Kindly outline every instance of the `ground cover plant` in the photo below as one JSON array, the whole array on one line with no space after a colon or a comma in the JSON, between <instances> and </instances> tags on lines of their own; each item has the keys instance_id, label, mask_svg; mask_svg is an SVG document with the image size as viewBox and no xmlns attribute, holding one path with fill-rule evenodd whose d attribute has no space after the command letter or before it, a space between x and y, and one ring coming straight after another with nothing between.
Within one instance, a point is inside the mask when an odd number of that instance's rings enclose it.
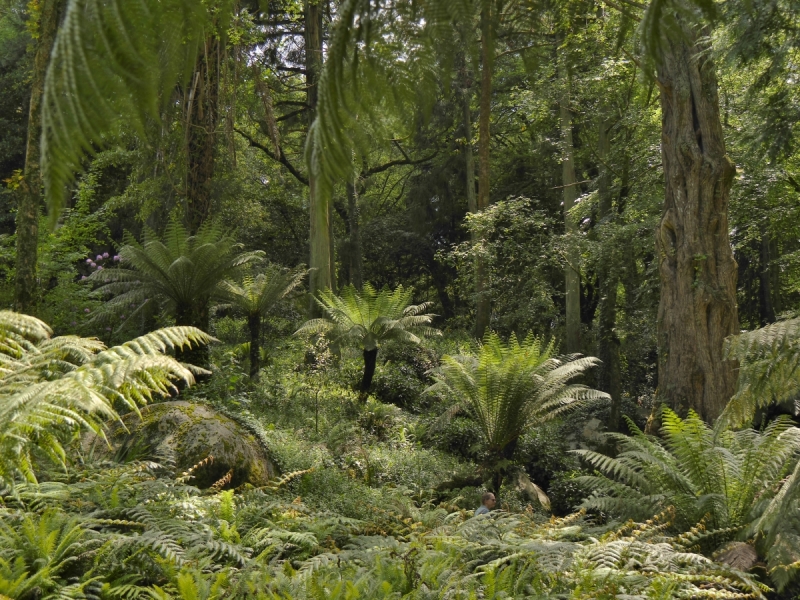
<instances>
[{"instance_id":1,"label":"ground cover plant","mask_svg":"<svg viewBox=\"0 0 800 600\"><path fill-rule=\"evenodd\" d=\"M800 361L800 156L798 74L800 13L790 0L294 0L239 2L176 0L0 0L0 600L421 599L547 599L800 598Z\"/></svg>"}]
</instances>

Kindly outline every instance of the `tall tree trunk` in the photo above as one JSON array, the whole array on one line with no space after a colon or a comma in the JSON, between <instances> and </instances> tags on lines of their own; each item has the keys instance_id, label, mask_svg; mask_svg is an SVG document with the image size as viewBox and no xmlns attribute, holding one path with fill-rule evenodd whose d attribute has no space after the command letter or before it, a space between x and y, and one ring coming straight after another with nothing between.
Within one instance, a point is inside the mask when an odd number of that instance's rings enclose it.
<instances>
[{"instance_id":1,"label":"tall tree trunk","mask_svg":"<svg viewBox=\"0 0 800 600\"><path fill-rule=\"evenodd\" d=\"M330 204L331 200L321 187L313 170L309 169L310 257L310 266L312 270L309 276L309 290L311 294L311 313L318 314L319 308L313 298L319 290L333 287L334 271L331 228L332 228ZM305 28L305 62L309 126L316 116L318 97L318 84L322 69L323 55L322 20L322 2L318 0L304 0Z\"/></svg>"},{"instance_id":2,"label":"tall tree trunk","mask_svg":"<svg viewBox=\"0 0 800 600\"><path fill-rule=\"evenodd\" d=\"M581 349L580 329L581 325L580 304L580 253L576 244L577 224L569 212L574 206L578 196L578 190L573 157L574 151L570 105L570 78L567 66L561 62L560 67L560 78L563 91L560 103L560 115L562 139L562 164L563 210L565 229L567 238L565 282L566 318L565 347L566 353L578 353Z\"/></svg>"},{"instance_id":3,"label":"tall tree trunk","mask_svg":"<svg viewBox=\"0 0 800 600\"><path fill-rule=\"evenodd\" d=\"M620 357L620 341L615 331L618 276L618 270L615 266L616 251L609 240L604 240L606 247L598 272L600 294L597 339L597 356L602 362L598 374L598 388L612 396L607 428L616 432L619 428L621 396ZM610 185L611 175L608 165L609 157L609 122L604 113L599 123L598 154L600 161L599 194L599 225L600 229L611 227L614 217Z\"/></svg>"},{"instance_id":4,"label":"tall tree trunk","mask_svg":"<svg viewBox=\"0 0 800 600\"><path fill-rule=\"evenodd\" d=\"M257 380L260 369L260 348L261 326L261 317L260 313L248 315L248 325L250 336L249 365L249 376L251 380Z\"/></svg>"},{"instance_id":5,"label":"tall tree trunk","mask_svg":"<svg viewBox=\"0 0 800 600\"><path fill-rule=\"evenodd\" d=\"M346 183L346 192L348 203L349 251L349 274L350 282L356 289L361 290L363 286L363 264L362 249L360 231L358 198L355 186L353 182Z\"/></svg>"},{"instance_id":6,"label":"tall tree trunk","mask_svg":"<svg viewBox=\"0 0 800 600\"><path fill-rule=\"evenodd\" d=\"M28 122L26 155L23 176L17 189L18 205L16 220L16 241L15 310L26 313L31 313L37 299L36 286L38 247L38 227L42 185L40 163L41 112L45 78L53 45L57 31L63 0L41 0L38 26L38 36L34 60Z\"/></svg>"},{"instance_id":7,"label":"tall tree trunk","mask_svg":"<svg viewBox=\"0 0 800 600\"><path fill-rule=\"evenodd\" d=\"M736 295L737 267L729 241L728 204L735 167L726 154L720 117L715 68L707 46L701 40L709 31L686 29L684 39L665 40L657 69L662 111L662 155L665 178L665 199L662 218L655 235L661 287L657 326L659 355L658 376L658 397L683 415L692 408L709 423L721 413L736 388L736 364L722 359L723 340L738 330Z\"/></svg>"},{"instance_id":8,"label":"tall tree trunk","mask_svg":"<svg viewBox=\"0 0 800 600\"><path fill-rule=\"evenodd\" d=\"M482 0L480 20L481 32L481 84L479 130L479 185L476 210L481 211L488 207L490 199L490 134L491 100L494 53L492 0ZM475 334L478 339L482 339L489 325L491 308L488 286L488 272L484 259L479 255L476 266L476 311Z\"/></svg>"},{"instance_id":9,"label":"tall tree trunk","mask_svg":"<svg viewBox=\"0 0 800 600\"><path fill-rule=\"evenodd\" d=\"M472 94L471 89L466 80L463 92L463 115L465 134L465 143L464 154L466 177L466 192L468 211L471 213L476 213L478 209L475 182L475 164L472 143L471 98ZM465 80L469 79L465 74Z\"/></svg>"},{"instance_id":10,"label":"tall tree trunk","mask_svg":"<svg viewBox=\"0 0 800 600\"><path fill-rule=\"evenodd\" d=\"M776 321L776 313L773 300L773 257L772 246L774 245L768 232L765 227L761 231L759 270L759 311L760 325L764 326Z\"/></svg>"},{"instance_id":11,"label":"tall tree trunk","mask_svg":"<svg viewBox=\"0 0 800 600\"><path fill-rule=\"evenodd\" d=\"M187 226L194 233L210 214L212 198L212 181L214 176L216 135L219 118L219 80L221 52L219 39L212 35L205 40L189 90L188 106L187 159Z\"/></svg>"}]
</instances>

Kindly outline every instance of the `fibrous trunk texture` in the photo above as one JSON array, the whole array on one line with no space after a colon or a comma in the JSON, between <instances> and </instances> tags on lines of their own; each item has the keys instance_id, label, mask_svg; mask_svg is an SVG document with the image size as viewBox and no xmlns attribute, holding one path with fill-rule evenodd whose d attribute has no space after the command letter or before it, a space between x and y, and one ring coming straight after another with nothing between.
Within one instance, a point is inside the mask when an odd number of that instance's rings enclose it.
<instances>
[{"instance_id":1,"label":"fibrous trunk texture","mask_svg":"<svg viewBox=\"0 0 800 600\"><path fill-rule=\"evenodd\" d=\"M332 248L330 199L319 184L313 171L309 168L310 260L309 264L312 270L309 276L309 290L311 295L310 308L313 315L318 315L319 308L313 298L318 291L332 287L334 279L334 269ZM322 24L322 3L318 0L305 0L304 6L305 26L305 59L308 112L310 126L316 115L318 92L318 84L322 69L323 55Z\"/></svg>"},{"instance_id":2,"label":"fibrous trunk texture","mask_svg":"<svg viewBox=\"0 0 800 600\"><path fill-rule=\"evenodd\" d=\"M665 40L658 67L662 115L662 155L665 178L665 199L662 217L656 233L656 247L661 287L657 326L659 358L658 371L658 397L683 415L691 408L711 423L720 413L735 390L736 380L735 364L722 359L723 340L738 330L736 295L737 267L729 240L728 210L730 189L736 168L726 154L720 117L715 69L708 48L697 42L709 32L687 30L685 39Z\"/></svg>"},{"instance_id":3,"label":"fibrous trunk texture","mask_svg":"<svg viewBox=\"0 0 800 600\"><path fill-rule=\"evenodd\" d=\"M210 214L212 199L212 184L215 168L215 150L219 108L220 42L215 36L209 36L204 42L189 89L188 108L189 112L187 140L187 223L193 234Z\"/></svg>"},{"instance_id":4,"label":"fibrous trunk texture","mask_svg":"<svg viewBox=\"0 0 800 600\"><path fill-rule=\"evenodd\" d=\"M618 276L618 270L614 264L616 253L613 248L608 247L603 253L598 269L598 280L600 291L599 311L597 329L597 356L602 361L598 373L598 388L611 396L609 418L607 424L608 429L614 431L619 430L621 394L620 359L620 341L615 331ZM598 215L600 228L611 227L614 217L610 184L611 174L608 166L609 154L609 121L602 117L599 124L598 147L598 155L601 161L599 183L599 208Z\"/></svg>"},{"instance_id":5,"label":"fibrous trunk texture","mask_svg":"<svg viewBox=\"0 0 800 600\"><path fill-rule=\"evenodd\" d=\"M260 348L261 326L261 317L260 313L248 315L248 325L250 336L249 367L249 375L252 380L257 380L260 369Z\"/></svg>"},{"instance_id":6,"label":"fibrous trunk texture","mask_svg":"<svg viewBox=\"0 0 800 600\"><path fill-rule=\"evenodd\" d=\"M560 103L560 115L562 139L562 175L563 197L563 215L567 239L565 279L566 326L565 339L565 349L567 353L577 353L581 350L580 329L581 320L580 309L580 276L579 271L580 253L576 244L577 224L569 212L574 206L578 196L578 190L573 157L574 151L572 128L572 117L570 109L570 80L567 67L562 63L560 67L560 75L563 92Z\"/></svg>"},{"instance_id":7,"label":"fibrous trunk texture","mask_svg":"<svg viewBox=\"0 0 800 600\"><path fill-rule=\"evenodd\" d=\"M365 367L360 388L361 393L365 395L368 393L375 373L378 350L379 349L375 348L370 350L363 350L363 355Z\"/></svg>"},{"instance_id":8,"label":"fibrous trunk texture","mask_svg":"<svg viewBox=\"0 0 800 600\"><path fill-rule=\"evenodd\" d=\"M490 199L490 125L493 59L492 2L488 0L482 0L481 19L481 84L479 130L479 181L477 203L477 210L481 211L488 207ZM478 339L482 339L489 325L491 308L488 286L488 270L483 257L479 253L476 266L476 311L475 334Z\"/></svg>"},{"instance_id":9,"label":"fibrous trunk texture","mask_svg":"<svg viewBox=\"0 0 800 600\"><path fill-rule=\"evenodd\" d=\"M16 261L15 284L15 310L25 313L31 313L36 300L36 282L38 247L38 226L42 187L40 161L41 112L46 72L57 30L62 6L62 0L43 0L40 4L40 16L38 26L39 35L36 45L31 85L25 164L23 175L17 190L18 208L16 219Z\"/></svg>"}]
</instances>

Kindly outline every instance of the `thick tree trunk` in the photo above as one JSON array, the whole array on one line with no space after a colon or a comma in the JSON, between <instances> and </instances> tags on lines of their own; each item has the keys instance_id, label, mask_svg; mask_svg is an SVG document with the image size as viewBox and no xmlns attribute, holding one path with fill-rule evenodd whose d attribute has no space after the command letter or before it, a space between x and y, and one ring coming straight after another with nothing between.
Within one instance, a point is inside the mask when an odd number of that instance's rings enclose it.
<instances>
[{"instance_id":1,"label":"thick tree trunk","mask_svg":"<svg viewBox=\"0 0 800 600\"><path fill-rule=\"evenodd\" d=\"M776 322L776 312L773 300L773 274L774 270L773 265L773 243L768 232L764 229L761 234L760 249L759 274L759 317L761 326Z\"/></svg>"},{"instance_id":2,"label":"thick tree trunk","mask_svg":"<svg viewBox=\"0 0 800 600\"><path fill-rule=\"evenodd\" d=\"M363 355L365 367L360 387L360 391L364 396L369 392L374 375L376 367L378 348L368 350L363 350Z\"/></svg>"},{"instance_id":3,"label":"thick tree trunk","mask_svg":"<svg viewBox=\"0 0 800 600\"><path fill-rule=\"evenodd\" d=\"M248 316L248 325L250 336L249 365L249 375L251 380L257 380L260 369L260 349L261 327L261 314L252 314Z\"/></svg>"},{"instance_id":4,"label":"thick tree trunk","mask_svg":"<svg viewBox=\"0 0 800 600\"><path fill-rule=\"evenodd\" d=\"M481 211L489 206L490 198L490 134L491 100L494 52L492 18L492 0L482 0L481 20L481 84L479 130L479 185L476 210ZM484 259L478 256L476 267L476 311L475 336L481 340L490 324L491 307L488 286L488 271Z\"/></svg>"},{"instance_id":5,"label":"thick tree trunk","mask_svg":"<svg viewBox=\"0 0 800 600\"><path fill-rule=\"evenodd\" d=\"M736 388L736 364L722 360L723 340L738 329L736 294L737 267L729 241L728 204L735 167L726 154L720 117L715 69L708 48L698 42L708 31L686 31L687 39L666 40L658 68L662 113L662 154L665 177L665 199L662 218L656 233L656 252L659 262L661 292L657 324L659 353L658 397L683 415L691 408L709 423L721 413Z\"/></svg>"},{"instance_id":6,"label":"thick tree trunk","mask_svg":"<svg viewBox=\"0 0 800 600\"><path fill-rule=\"evenodd\" d=\"M346 192L348 203L349 250L349 276L350 282L357 290L361 290L363 286L363 262L360 230L358 198L355 186L352 182L348 182L346 186Z\"/></svg>"},{"instance_id":7,"label":"thick tree trunk","mask_svg":"<svg viewBox=\"0 0 800 600\"><path fill-rule=\"evenodd\" d=\"M613 263L616 252L611 248L607 248L603 255L598 271L600 293L599 310L597 329L597 356L602 362L598 374L598 388L611 396L611 404L607 428L612 431L618 431L621 411L620 341L615 331L618 276L618 271ZM600 159L599 196L599 208L598 215L600 228L610 227L614 217L610 185L611 175L608 165L609 157L609 121L603 117L599 122L598 155Z\"/></svg>"},{"instance_id":8,"label":"thick tree trunk","mask_svg":"<svg viewBox=\"0 0 800 600\"><path fill-rule=\"evenodd\" d=\"M198 328L205 332L208 332L210 318L208 305L208 301L202 305L198 304L178 308L175 315L175 322L176 326L189 326ZM204 368L208 367L210 360L208 346L204 345L198 346L194 345L190 348L181 349L176 351L176 358L180 361Z\"/></svg>"},{"instance_id":9,"label":"thick tree trunk","mask_svg":"<svg viewBox=\"0 0 800 600\"><path fill-rule=\"evenodd\" d=\"M309 264L312 270L309 276L309 290L312 297L310 307L312 314L317 315L319 308L313 298L318 291L332 287L334 270L332 244L331 200L321 187L313 171L309 170L310 256ZM305 62L309 126L316 116L318 93L318 84L322 69L323 58L322 13L323 6L321 0L305 0L304 5L305 27Z\"/></svg>"},{"instance_id":10,"label":"thick tree trunk","mask_svg":"<svg viewBox=\"0 0 800 600\"><path fill-rule=\"evenodd\" d=\"M213 35L205 40L189 90L188 107L189 113L187 139L187 212L186 219L188 227L194 233L210 214L212 198L212 183L215 167L215 149L219 110L220 41Z\"/></svg>"},{"instance_id":11,"label":"thick tree trunk","mask_svg":"<svg viewBox=\"0 0 800 600\"><path fill-rule=\"evenodd\" d=\"M578 353L581 349L580 328L581 324L580 305L580 277L579 270L580 254L573 238L577 232L577 224L569 212L574 206L578 196L578 190L573 157L574 151L570 105L570 79L566 65L561 64L560 69L560 77L563 91L560 103L560 115L562 139L562 174L563 196L563 215L567 240L565 280L566 321L565 342L566 353Z\"/></svg>"},{"instance_id":12,"label":"thick tree trunk","mask_svg":"<svg viewBox=\"0 0 800 600\"><path fill-rule=\"evenodd\" d=\"M37 41L32 76L27 135L27 142L24 173L17 190L18 206L16 221L16 245L15 308L18 312L31 313L36 301L36 281L38 250L38 227L42 185L40 163L41 113L45 76L58 26L63 0L43 0L39 5L41 10L38 25L39 36Z\"/></svg>"}]
</instances>

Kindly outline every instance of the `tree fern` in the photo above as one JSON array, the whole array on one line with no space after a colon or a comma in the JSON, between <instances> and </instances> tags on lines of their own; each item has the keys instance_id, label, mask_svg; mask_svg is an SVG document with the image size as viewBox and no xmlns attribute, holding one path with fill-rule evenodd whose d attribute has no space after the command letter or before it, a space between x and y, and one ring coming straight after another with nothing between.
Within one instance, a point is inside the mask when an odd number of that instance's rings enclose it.
<instances>
[{"instance_id":1,"label":"tree fern","mask_svg":"<svg viewBox=\"0 0 800 600\"><path fill-rule=\"evenodd\" d=\"M163 353L168 350L207 343L210 337L195 328L181 327L163 329L109 349L97 340L73 337L51 338L47 325L31 317L0 310L0 420L0 478L10 483L18 473L33 480L33 450L39 452L63 465L66 457L62 444L63 434L77 428L87 428L100 432L100 420L117 417L115 407L132 409L151 400L154 395L168 395L175 390L174 381L193 383L195 374L202 370L181 363Z\"/></svg>"},{"instance_id":2,"label":"tree fern","mask_svg":"<svg viewBox=\"0 0 800 600\"><path fill-rule=\"evenodd\" d=\"M607 394L568 382L598 363L595 358L581 358L577 355L555 356L555 342L547 343L530 335L521 342L513 334L506 345L496 333L490 332L477 347L474 353L443 357L441 366L434 374L435 383L429 390L444 390L450 392L458 401L457 407L466 408L478 423L486 450L489 455L493 470L500 461L511 459L518 438L528 427L533 427L575 408L586 402L608 398ZM495 475L495 492L499 489L500 476L498 471Z\"/></svg>"},{"instance_id":3,"label":"tree fern","mask_svg":"<svg viewBox=\"0 0 800 600\"><path fill-rule=\"evenodd\" d=\"M418 305L411 305L413 290L400 285L393 292L387 288L378 291L367 282L360 292L352 286L344 287L339 297L330 290L322 290L316 300L326 317L308 321L295 333L304 335L324 334L336 345L352 345L363 349L365 368L360 388L363 394L369 391L374 373L378 351L381 344L393 340L420 345L422 337L440 335L439 331L429 326L435 315L426 313L431 304L426 302Z\"/></svg>"},{"instance_id":4,"label":"tree fern","mask_svg":"<svg viewBox=\"0 0 800 600\"><path fill-rule=\"evenodd\" d=\"M250 332L250 378L257 378L260 366L260 346L262 318L272 310L276 303L285 297L300 285L307 274L307 270L303 267L290 271L285 271L274 265L270 265L266 271L255 276L245 276L240 284L226 280L219 283L221 299L245 314L247 318Z\"/></svg>"}]
</instances>

